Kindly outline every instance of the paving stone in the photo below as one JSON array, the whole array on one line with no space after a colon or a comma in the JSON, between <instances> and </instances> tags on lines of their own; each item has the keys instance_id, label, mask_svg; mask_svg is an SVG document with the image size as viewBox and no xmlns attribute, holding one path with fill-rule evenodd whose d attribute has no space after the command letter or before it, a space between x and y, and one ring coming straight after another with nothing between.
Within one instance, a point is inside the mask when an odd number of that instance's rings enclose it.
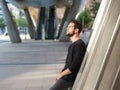
<instances>
[{"instance_id":1,"label":"paving stone","mask_svg":"<svg viewBox=\"0 0 120 90\"><path fill-rule=\"evenodd\" d=\"M19 44L13 44L9 42L5 42L1 44L0 45L0 90L49 90L49 89L55 82L55 77L59 71L63 68L67 52L67 49L69 44L68 42L64 42L52 41L53 40L48 41L44 41L36 40L38 41L32 40L26 40Z\"/></svg>"}]
</instances>

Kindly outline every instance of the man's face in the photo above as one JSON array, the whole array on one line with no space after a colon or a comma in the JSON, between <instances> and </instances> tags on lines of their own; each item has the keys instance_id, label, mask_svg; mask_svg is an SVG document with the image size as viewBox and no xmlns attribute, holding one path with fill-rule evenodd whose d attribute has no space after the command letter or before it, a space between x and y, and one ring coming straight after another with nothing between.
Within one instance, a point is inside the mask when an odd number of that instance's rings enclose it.
<instances>
[{"instance_id":1,"label":"man's face","mask_svg":"<svg viewBox=\"0 0 120 90\"><path fill-rule=\"evenodd\" d=\"M75 33L75 29L74 31L75 27L74 29L74 23L70 22L72 23L69 23L69 24L66 31L66 35L70 37L72 37Z\"/></svg>"}]
</instances>

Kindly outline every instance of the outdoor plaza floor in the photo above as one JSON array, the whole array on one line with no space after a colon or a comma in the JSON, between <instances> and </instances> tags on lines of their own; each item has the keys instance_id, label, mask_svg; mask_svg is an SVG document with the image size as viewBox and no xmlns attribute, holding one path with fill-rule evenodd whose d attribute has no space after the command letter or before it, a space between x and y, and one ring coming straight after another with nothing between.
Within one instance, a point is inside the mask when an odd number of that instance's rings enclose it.
<instances>
[{"instance_id":1,"label":"outdoor plaza floor","mask_svg":"<svg viewBox=\"0 0 120 90\"><path fill-rule=\"evenodd\" d=\"M52 40L43 41L39 40L29 40L31 39L24 40L24 36L22 42L23 43L14 43L14 44L10 42L8 36L7 37L3 36L0 36L0 90L49 90L49 89L55 82L55 77L63 67L67 52L67 47L68 49L69 43L67 42L60 42Z\"/></svg>"}]
</instances>

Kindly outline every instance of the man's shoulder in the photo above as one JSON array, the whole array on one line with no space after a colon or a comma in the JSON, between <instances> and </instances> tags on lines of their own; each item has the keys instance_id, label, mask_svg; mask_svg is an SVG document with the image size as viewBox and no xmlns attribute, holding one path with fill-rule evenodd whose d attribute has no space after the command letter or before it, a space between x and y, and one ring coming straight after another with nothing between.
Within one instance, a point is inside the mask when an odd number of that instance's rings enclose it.
<instances>
[{"instance_id":1,"label":"man's shoulder","mask_svg":"<svg viewBox=\"0 0 120 90\"><path fill-rule=\"evenodd\" d=\"M83 40L79 39L76 43L74 43L73 47L79 48L86 49L86 46Z\"/></svg>"},{"instance_id":2,"label":"man's shoulder","mask_svg":"<svg viewBox=\"0 0 120 90\"><path fill-rule=\"evenodd\" d=\"M81 39L77 40L74 44L74 45L78 45L82 44L85 45L84 41Z\"/></svg>"}]
</instances>

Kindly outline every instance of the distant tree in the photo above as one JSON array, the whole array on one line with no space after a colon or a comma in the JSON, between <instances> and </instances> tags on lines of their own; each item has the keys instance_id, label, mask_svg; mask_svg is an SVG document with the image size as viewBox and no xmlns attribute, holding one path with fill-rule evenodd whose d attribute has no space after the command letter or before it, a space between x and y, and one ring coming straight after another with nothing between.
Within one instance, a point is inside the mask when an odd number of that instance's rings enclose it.
<instances>
[{"instance_id":1,"label":"distant tree","mask_svg":"<svg viewBox=\"0 0 120 90\"><path fill-rule=\"evenodd\" d=\"M100 2L95 1L97 0L92 0L90 7L90 9L92 16L93 20L96 16L100 5Z\"/></svg>"},{"instance_id":2,"label":"distant tree","mask_svg":"<svg viewBox=\"0 0 120 90\"><path fill-rule=\"evenodd\" d=\"M20 27L27 27L27 23L25 17L24 18L24 14L21 10L19 13L19 15L16 20L16 22L19 28Z\"/></svg>"},{"instance_id":3,"label":"distant tree","mask_svg":"<svg viewBox=\"0 0 120 90\"><path fill-rule=\"evenodd\" d=\"M18 26L21 27L27 27L27 23L25 19L26 18L20 17L19 16L16 20Z\"/></svg>"},{"instance_id":4,"label":"distant tree","mask_svg":"<svg viewBox=\"0 0 120 90\"><path fill-rule=\"evenodd\" d=\"M95 18L97 14L100 4L100 2L98 2L95 0L93 0L91 3L90 8L85 8L80 14L77 19L78 20L83 24L84 28L91 28L93 24Z\"/></svg>"},{"instance_id":5,"label":"distant tree","mask_svg":"<svg viewBox=\"0 0 120 90\"><path fill-rule=\"evenodd\" d=\"M2 33L4 33L5 27L5 25L6 27L5 22L3 18L0 18L0 27L2 31Z\"/></svg>"},{"instance_id":6,"label":"distant tree","mask_svg":"<svg viewBox=\"0 0 120 90\"><path fill-rule=\"evenodd\" d=\"M90 14L90 10L86 8L80 13L80 14L77 19L79 21L82 23L84 28L90 27L90 24L92 20L92 18Z\"/></svg>"}]
</instances>

